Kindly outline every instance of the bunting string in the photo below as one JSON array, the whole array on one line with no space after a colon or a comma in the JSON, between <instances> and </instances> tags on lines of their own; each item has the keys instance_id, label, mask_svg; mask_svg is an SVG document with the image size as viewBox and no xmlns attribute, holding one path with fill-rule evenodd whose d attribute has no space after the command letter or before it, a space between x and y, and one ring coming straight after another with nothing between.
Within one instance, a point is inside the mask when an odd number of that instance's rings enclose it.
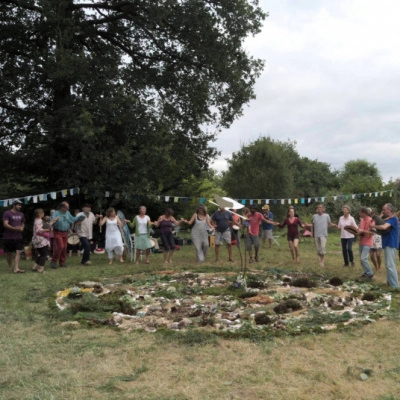
<instances>
[{"instance_id":1,"label":"bunting string","mask_svg":"<svg viewBox=\"0 0 400 400\"><path fill-rule=\"evenodd\" d=\"M33 195L29 195L21 197L12 198L10 199L0 200L0 206L5 207L12 205L13 201L16 200L22 201L25 204L29 204L32 200L32 203L44 202L50 200L55 200L61 195L62 198L66 198L68 194L72 196L72 195L79 194L79 188L72 188L70 189L64 189L56 191L45 193Z\"/></svg>"},{"instance_id":2,"label":"bunting string","mask_svg":"<svg viewBox=\"0 0 400 400\"><path fill-rule=\"evenodd\" d=\"M244 198L235 200L244 205L250 205L255 204L260 205L264 204L283 205L306 205L313 202L320 203L324 203L330 201L344 201L357 199L361 199L367 197L381 197L387 194L391 197L393 196L393 190L388 190L356 194L336 195L312 197L269 199L270 198L260 199L252 199ZM55 200L61 195L62 198L66 198L68 194L72 196L80 193L80 189L77 186L76 188L64 189L52 192L33 195L29 195L17 198L19 200L26 204L30 202L36 203L51 200ZM164 196L158 195L156 198L167 203L175 203L182 202L186 203L190 202L194 204L202 204L207 200L213 200L212 198L208 199L204 197L199 198L197 197L175 196L168 195ZM10 199L0 200L0 206L6 207L11 205L16 198L12 198ZM120 198L122 197L121 193L113 193L109 191L104 192L104 197L108 198L111 197ZM96 197L100 197L102 193L98 192Z\"/></svg>"}]
</instances>

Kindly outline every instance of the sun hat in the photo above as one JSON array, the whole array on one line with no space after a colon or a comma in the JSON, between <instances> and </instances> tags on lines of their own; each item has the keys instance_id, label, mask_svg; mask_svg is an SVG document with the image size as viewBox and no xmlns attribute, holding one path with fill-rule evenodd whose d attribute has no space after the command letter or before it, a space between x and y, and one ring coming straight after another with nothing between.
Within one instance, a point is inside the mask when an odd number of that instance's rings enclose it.
<instances>
[{"instance_id":1,"label":"sun hat","mask_svg":"<svg viewBox=\"0 0 400 400\"><path fill-rule=\"evenodd\" d=\"M269 205L265 204L266 205L263 205L262 209L265 210L269 210Z\"/></svg>"}]
</instances>

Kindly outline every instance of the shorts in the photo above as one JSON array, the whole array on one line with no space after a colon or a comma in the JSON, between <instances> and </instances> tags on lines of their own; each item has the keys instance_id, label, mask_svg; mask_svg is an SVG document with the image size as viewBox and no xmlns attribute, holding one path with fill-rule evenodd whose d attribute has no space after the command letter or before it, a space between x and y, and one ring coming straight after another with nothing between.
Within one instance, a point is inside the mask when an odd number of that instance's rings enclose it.
<instances>
[{"instance_id":1,"label":"shorts","mask_svg":"<svg viewBox=\"0 0 400 400\"><path fill-rule=\"evenodd\" d=\"M215 245L217 246L221 245L223 241L228 245L232 244L231 243L231 233L230 229L227 229L225 232L221 233L217 231L216 230L215 239Z\"/></svg>"},{"instance_id":2,"label":"shorts","mask_svg":"<svg viewBox=\"0 0 400 400\"><path fill-rule=\"evenodd\" d=\"M18 251L22 251L24 247L23 244L23 240L21 239L3 239L4 247L4 252L7 253L12 253Z\"/></svg>"},{"instance_id":3,"label":"shorts","mask_svg":"<svg viewBox=\"0 0 400 400\"><path fill-rule=\"evenodd\" d=\"M272 229L263 229L261 235L262 239L271 239L271 241L273 237L272 236Z\"/></svg>"},{"instance_id":4,"label":"shorts","mask_svg":"<svg viewBox=\"0 0 400 400\"><path fill-rule=\"evenodd\" d=\"M298 241L299 237L299 234L298 234L291 236L287 235L287 240L290 241L294 241L296 238Z\"/></svg>"},{"instance_id":5,"label":"shorts","mask_svg":"<svg viewBox=\"0 0 400 400\"><path fill-rule=\"evenodd\" d=\"M382 250L382 248L372 248L371 246L370 250L370 254L372 251L372 253L381 252Z\"/></svg>"},{"instance_id":6,"label":"shorts","mask_svg":"<svg viewBox=\"0 0 400 400\"><path fill-rule=\"evenodd\" d=\"M315 237L314 239L317 252L317 254L322 255L324 255L326 252L325 248L326 248L327 237Z\"/></svg>"},{"instance_id":7,"label":"shorts","mask_svg":"<svg viewBox=\"0 0 400 400\"><path fill-rule=\"evenodd\" d=\"M259 237L257 236L246 234L246 249L247 251L251 251L252 247L253 244L254 246L255 247L259 247Z\"/></svg>"}]
</instances>

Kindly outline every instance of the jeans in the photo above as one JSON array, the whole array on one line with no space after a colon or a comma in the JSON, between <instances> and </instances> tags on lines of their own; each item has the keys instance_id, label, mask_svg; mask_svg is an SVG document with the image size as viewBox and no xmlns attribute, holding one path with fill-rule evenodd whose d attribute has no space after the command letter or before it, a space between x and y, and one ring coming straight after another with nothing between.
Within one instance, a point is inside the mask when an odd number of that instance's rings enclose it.
<instances>
[{"instance_id":1,"label":"jeans","mask_svg":"<svg viewBox=\"0 0 400 400\"><path fill-rule=\"evenodd\" d=\"M359 245L359 249L360 261L364 274L365 275L371 277L373 276L373 272L368 260L369 253L370 249L370 246L363 245Z\"/></svg>"},{"instance_id":2,"label":"jeans","mask_svg":"<svg viewBox=\"0 0 400 400\"><path fill-rule=\"evenodd\" d=\"M396 267L396 248L392 247L385 247L384 249L385 261L385 265L387 273L387 284L389 287L393 287L395 288L399 287L397 270Z\"/></svg>"},{"instance_id":3,"label":"jeans","mask_svg":"<svg viewBox=\"0 0 400 400\"><path fill-rule=\"evenodd\" d=\"M90 260L90 255L91 249L90 240L86 237L80 237L81 246L83 250L83 254L81 262L83 264L88 261Z\"/></svg>"},{"instance_id":4,"label":"jeans","mask_svg":"<svg viewBox=\"0 0 400 400\"><path fill-rule=\"evenodd\" d=\"M343 259L344 257L344 264L347 265L349 264L349 260L352 264L354 262L354 258L352 249L352 245L354 241L354 238L342 238L341 240Z\"/></svg>"}]
</instances>

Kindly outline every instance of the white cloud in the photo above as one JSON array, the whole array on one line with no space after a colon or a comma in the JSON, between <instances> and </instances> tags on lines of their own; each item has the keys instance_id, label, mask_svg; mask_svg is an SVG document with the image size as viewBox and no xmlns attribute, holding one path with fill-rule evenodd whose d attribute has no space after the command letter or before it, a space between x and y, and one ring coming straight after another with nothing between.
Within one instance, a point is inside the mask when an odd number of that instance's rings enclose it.
<instances>
[{"instance_id":1,"label":"white cloud","mask_svg":"<svg viewBox=\"0 0 400 400\"><path fill-rule=\"evenodd\" d=\"M400 53L398 49L400 34L400 2L396 0L346 0L292 1L288 0L272 1L262 0L259 4L271 14L266 20L261 34L246 41L245 47L249 54L266 60L266 67L255 87L257 98L245 107L243 117L236 121L229 130L222 131L214 145L223 153L212 167L220 170L226 169L225 158L245 144L255 140L261 135L284 141L288 139L297 141L297 150L301 156L326 162L336 169L341 169L348 160L363 158L376 164L385 181L400 176L400 167L396 157L399 153L400 101Z\"/></svg>"}]
</instances>

